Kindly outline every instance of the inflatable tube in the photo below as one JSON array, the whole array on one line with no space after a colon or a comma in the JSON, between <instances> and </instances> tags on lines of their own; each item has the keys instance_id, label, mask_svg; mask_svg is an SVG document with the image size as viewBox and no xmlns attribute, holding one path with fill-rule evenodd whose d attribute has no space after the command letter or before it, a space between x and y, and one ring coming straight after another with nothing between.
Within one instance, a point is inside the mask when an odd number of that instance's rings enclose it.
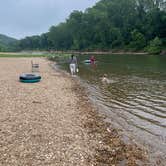
<instances>
[{"instance_id":1,"label":"inflatable tube","mask_svg":"<svg viewBox=\"0 0 166 166\"><path fill-rule=\"evenodd\" d=\"M22 74L21 76L20 74L20 79L25 80L30 80L37 79L41 79L41 76L37 74Z\"/></svg>"},{"instance_id":2,"label":"inflatable tube","mask_svg":"<svg viewBox=\"0 0 166 166\"><path fill-rule=\"evenodd\" d=\"M20 75L19 80L20 78L20 82L28 83L32 83L39 82L41 80L41 76L40 75L31 73L32 74L24 74Z\"/></svg>"},{"instance_id":3,"label":"inflatable tube","mask_svg":"<svg viewBox=\"0 0 166 166\"><path fill-rule=\"evenodd\" d=\"M91 60L84 60L84 63L91 63Z\"/></svg>"},{"instance_id":4,"label":"inflatable tube","mask_svg":"<svg viewBox=\"0 0 166 166\"><path fill-rule=\"evenodd\" d=\"M20 79L20 82L27 83L33 83L40 82L40 79L36 79L28 80Z\"/></svg>"}]
</instances>

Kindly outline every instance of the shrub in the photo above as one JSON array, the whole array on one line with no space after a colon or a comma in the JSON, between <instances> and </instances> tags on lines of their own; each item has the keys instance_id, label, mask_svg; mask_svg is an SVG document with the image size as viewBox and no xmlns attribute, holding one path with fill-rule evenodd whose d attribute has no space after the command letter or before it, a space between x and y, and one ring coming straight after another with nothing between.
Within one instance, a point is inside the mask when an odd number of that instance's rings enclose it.
<instances>
[{"instance_id":1,"label":"shrub","mask_svg":"<svg viewBox=\"0 0 166 166\"><path fill-rule=\"evenodd\" d=\"M148 53L151 54L159 54L161 52L162 42L160 39L161 38L155 37L152 41L151 39L149 46L147 48Z\"/></svg>"}]
</instances>

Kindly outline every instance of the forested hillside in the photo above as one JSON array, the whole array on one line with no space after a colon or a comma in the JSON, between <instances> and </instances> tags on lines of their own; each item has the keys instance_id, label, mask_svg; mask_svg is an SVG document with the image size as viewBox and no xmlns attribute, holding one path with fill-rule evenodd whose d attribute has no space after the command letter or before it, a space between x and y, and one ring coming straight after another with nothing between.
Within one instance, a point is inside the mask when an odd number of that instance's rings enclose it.
<instances>
[{"instance_id":1,"label":"forested hillside","mask_svg":"<svg viewBox=\"0 0 166 166\"><path fill-rule=\"evenodd\" d=\"M13 38L9 37L5 35L0 34L0 51L8 51L12 50L12 51L16 49L15 46L16 48L16 44L17 40Z\"/></svg>"},{"instance_id":2,"label":"forested hillside","mask_svg":"<svg viewBox=\"0 0 166 166\"><path fill-rule=\"evenodd\" d=\"M119 50L127 50L136 51L145 50L151 53L159 53L161 49L166 47L166 4L165 0L100 0L93 8L88 8L85 12L79 11L73 11L70 15L66 20L66 21L56 26L52 26L47 33L42 34L41 36L37 36L27 37L19 41L19 49L23 50L28 49L51 50L49 49L58 50L110 50L114 49Z\"/></svg>"}]
</instances>

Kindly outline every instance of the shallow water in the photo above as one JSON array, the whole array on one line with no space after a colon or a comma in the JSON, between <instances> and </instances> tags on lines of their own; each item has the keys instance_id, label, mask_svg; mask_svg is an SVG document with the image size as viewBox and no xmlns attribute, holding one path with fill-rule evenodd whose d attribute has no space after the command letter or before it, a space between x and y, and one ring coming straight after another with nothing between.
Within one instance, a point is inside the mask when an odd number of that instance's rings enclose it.
<instances>
[{"instance_id":1,"label":"shallow water","mask_svg":"<svg viewBox=\"0 0 166 166\"><path fill-rule=\"evenodd\" d=\"M79 64L79 75L84 82L87 83L87 87L91 93L90 92L90 97L107 117L106 121L114 124L114 126L124 130L124 134L128 139L128 135L132 139L139 141L151 151L151 157L153 158L162 157L166 162L166 56L134 55L101 55L95 56L97 61L95 65L92 65L83 63L83 60L89 59L89 56L78 56ZM101 82L101 78L104 73L106 73L110 82L109 84L103 83ZM62 66L65 69L69 71L68 66L65 62Z\"/></svg>"}]
</instances>

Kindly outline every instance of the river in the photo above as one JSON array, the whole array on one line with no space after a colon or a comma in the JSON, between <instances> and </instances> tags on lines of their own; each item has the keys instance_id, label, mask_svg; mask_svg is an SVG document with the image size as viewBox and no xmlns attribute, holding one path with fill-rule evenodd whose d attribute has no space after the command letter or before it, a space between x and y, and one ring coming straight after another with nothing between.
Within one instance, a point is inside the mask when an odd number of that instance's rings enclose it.
<instances>
[{"instance_id":1,"label":"river","mask_svg":"<svg viewBox=\"0 0 166 166\"><path fill-rule=\"evenodd\" d=\"M140 143L150 151L150 155L151 159L155 161L157 158L161 158L163 162L166 161L166 56L146 55L95 55L96 65L86 64L82 61L91 57L87 55L78 55L79 67L79 71L78 75L84 83L88 89L90 93L90 97L94 102L101 112L106 115L106 121L111 123L117 128L121 129L124 140L128 141L129 139L134 140ZM103 74L107 74L109 80L109 84L105 83L102 83L101 78ZM68 64L59 61L63 69L69 71Z\"/></svg>"}]
</instances>

